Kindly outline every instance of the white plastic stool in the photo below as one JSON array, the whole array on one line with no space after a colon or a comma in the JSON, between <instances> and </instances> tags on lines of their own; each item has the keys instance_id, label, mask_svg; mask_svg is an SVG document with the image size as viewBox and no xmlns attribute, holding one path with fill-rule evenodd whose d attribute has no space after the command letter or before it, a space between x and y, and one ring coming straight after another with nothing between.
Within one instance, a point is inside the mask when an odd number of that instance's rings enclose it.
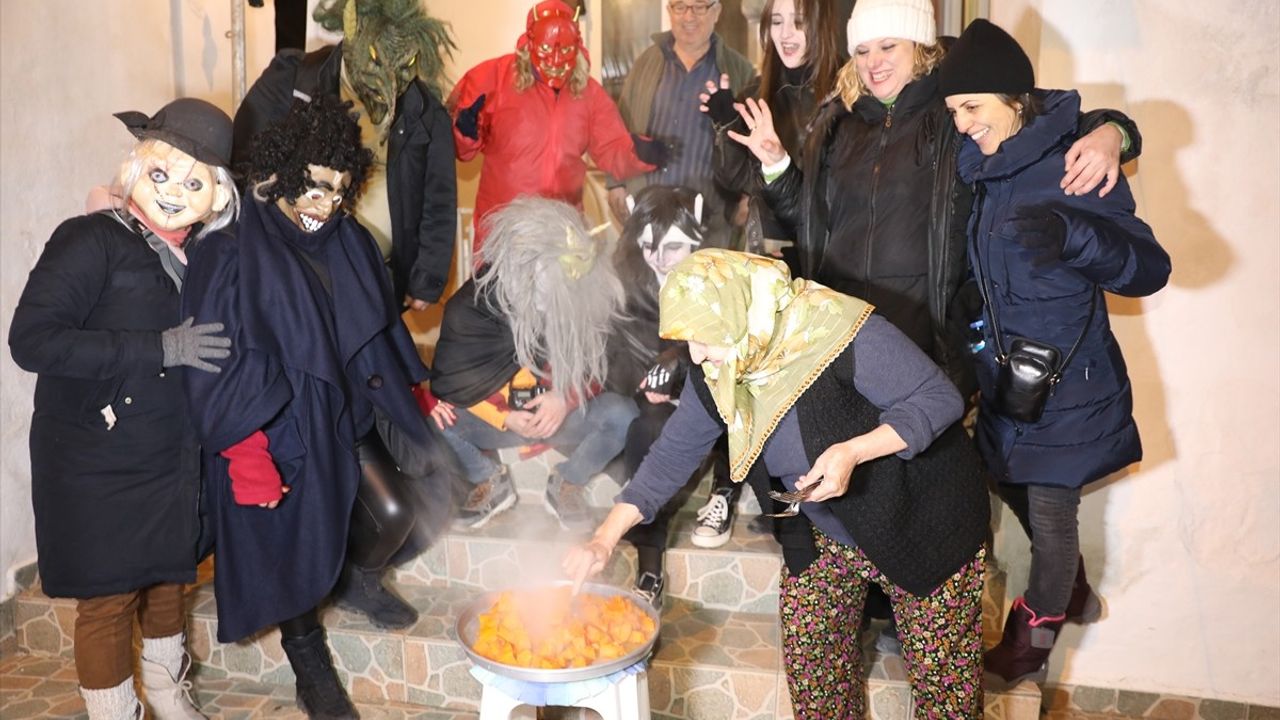
<instances>
[{"instance_id":1,"label":"white plastic stool","mask_svg":"<svg viewBox=\"0 0 1280 720\"><path fill-rule=\"evenodd\" d=\"M599 694L580 701L574 706L592 709L599 713L604 720L650 720L650 711L646 672L633 673L613 684ZM479 720L536 720L536 708L509 696L501 690L486 684L483 688L479 716Z\"/></svg>"}]
</instances>

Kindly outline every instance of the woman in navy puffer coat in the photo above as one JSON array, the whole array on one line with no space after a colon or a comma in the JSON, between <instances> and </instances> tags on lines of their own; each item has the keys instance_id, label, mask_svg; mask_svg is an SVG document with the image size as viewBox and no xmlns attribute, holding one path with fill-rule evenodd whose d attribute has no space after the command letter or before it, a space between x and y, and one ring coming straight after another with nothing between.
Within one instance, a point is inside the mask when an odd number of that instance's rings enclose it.
<instances>
[{"instance_id":1,"label":"woman in navy puffer coat","mask_svg":"<svg viewBox=\"0 0 1280 720\"><path fill-rule=\"evenodd\" d=\"M1132 393L1122 353L1111 331L1102 291L1135 297L1153 294L1166 284L1171 262L1145 223L1134 215L1135 205L1123 176L1112 192L1068 197L1059 187L1066 149L1076 134L1080 100L1077 92L1035 90L1030 61L1010 35L981 19L968 28L942 63L940 84L959 131L966 136L957 165L962 180L975 186L974 212L969 223L969 257L986 299L985 347L975 356L982 398L977 433L979 447L1007 501L1032 539L1032 566L1027 594L1013 603L1000 645L988 652L985 661L988 678L1015 683L1042 670L1060 626L1066 621L1086 622L1099 618L1102 608L1086 581L1078 540L1077 514L1081 488L1142 458L1141 442L1132 415ZM1014 420L995 401L999 367L995 326L1006 354L1015 337L1053 346L1067 362L1041 416L1033 422Z\"/></svg>"}]
</instances>

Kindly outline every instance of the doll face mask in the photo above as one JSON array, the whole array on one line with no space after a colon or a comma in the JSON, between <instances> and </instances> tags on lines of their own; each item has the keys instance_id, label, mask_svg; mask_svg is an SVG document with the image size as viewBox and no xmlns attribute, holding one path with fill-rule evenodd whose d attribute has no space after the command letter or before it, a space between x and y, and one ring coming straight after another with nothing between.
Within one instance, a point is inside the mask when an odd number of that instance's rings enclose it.
<instances>
[{"instance_id":1,"label":"doll face mask","mask_svg":"<svg viewBox=\"0 0 1280 720\"><path fill-rule=\"evenodd\" d=\"M661 287L667 276L672 268L691 254L700 246L700 242L690 237L676 225L672 225L665 236L655 241L653 234L652 226L647 226L637 239L645 261L653 271Z\"/></svg>"},{"instance_id":2,"label":"doll face mask","mask_svg":"<svg viewBox=\"0 0 1280 720\"><path fill-rule=\"evenodd\" d=\"M312 164L308 166L308 176L310 188L299 197L292 199L280 198L277 202L277 206L291 221L305 232L312 233L322 228L331 218L339 213L351 177L349 173L340 172L326 167Z\"/></svg>"},{"instance_id":3,"label":"doll face mask","mask_svg":"<svg viewBox=\"0 0 1280 720\"><path fill-rule=\"evenodd\" d=\"M180 230L209 219L226 206L230 199L225 188L218 185L210 167L163 141L153 141L140 151L142 159L142 171L130 194L130 200L144 216L150 226L159 230Z\"/></svg>"},{"instance_id":4,"label":"doll face mask","mask_svg":"<svg viewBox=\"0 0 1280 720\"><path fill-rule=\"evenodd\" d=\"M537 72L538 79L556 91L564 87L577 64L580 42L577 24L571 19L562 15L554 15L536 18L529 29L527 36L531 62Z\"/></svg>"}]
</instances>

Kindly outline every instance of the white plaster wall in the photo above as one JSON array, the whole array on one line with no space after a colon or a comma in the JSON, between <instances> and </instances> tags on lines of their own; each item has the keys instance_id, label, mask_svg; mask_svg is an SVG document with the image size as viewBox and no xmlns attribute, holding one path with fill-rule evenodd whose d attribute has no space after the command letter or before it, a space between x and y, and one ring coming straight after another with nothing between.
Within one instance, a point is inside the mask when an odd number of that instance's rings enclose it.
<instances>
[{"instance_id":1,"label":"white plaster wall","mask_svg":"<svg viewBox=\"0 0 1280 720\"><path fill-rule=\"evenodd\" d=\"M188 0L42 0L34 2L4 0L0 5L0 334L5 339L0 354L0 571L5 572L0 598L13 594L12 570L35 559L27 442L34 377L14 366L6 343L13 311L29 272L51 232L63 220L81 212L89 188L108 182L134 140L110 113L127 109L151 113L178 95L198 96L231 111L230 0L207 2ZM246 60L250 68L263 68L274 50L270 9L246 11L250 39Z\"/></svg>"},{"instance_id":2,"label":"white plaster wall","mask_svg":"<svg viewBox=\"0 0 1280 720\"><path fill-rule=\"evenodd\" d=\"M1280 705L1280 352L1280 106L1280 6L1272 0L1072 0L991 0L991 19L1022 41L1037 68L1038 86L1080 88L1086 107L1120 107L1139 123L1145 151L1131 180L1140 211L1174 260L1171 286L1143 301L1109 298L1112 320L1128 359L1146 460L1085 496L1081 513L1082 546L1094 580L1110 609L1103 623L1065 631L1051 662L1051 680L1072 684L1126 688ZM1006 511L997 552L1012 568L1010 595L1025 587L1028 542Z\"/></svg>"}]
</instances>

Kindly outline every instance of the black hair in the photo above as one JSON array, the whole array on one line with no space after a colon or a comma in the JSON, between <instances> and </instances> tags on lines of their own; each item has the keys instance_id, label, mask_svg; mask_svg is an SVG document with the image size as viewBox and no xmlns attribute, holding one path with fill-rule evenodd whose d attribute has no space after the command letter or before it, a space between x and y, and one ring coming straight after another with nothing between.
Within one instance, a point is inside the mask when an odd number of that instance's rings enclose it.
<instances>
[{"instance_id":1,"label":"black hair","mask_svg":"<svg viewBox=\"0 0 1280 720\"><path fill-rule=\"evenodd\" d=\"M308 171L308 165L318 165L351 175L351 179L341 207L352 207L360 192L373 160L373 153L363 146L358 121L351 111L352 103L341 101L337 96L327 95L308 102L296 102L283 120L269 127L255 138L246 174L249 185L260 199L271 203L282 197L292 201L313 187Z\"/></svg>"},{"instance_id":2,"label":"black hair","mask_svg":"<svg viewBox=\"0 0 1280 720\"><path fill-rule=\"evenodd\" d=\"M701 247L706 247L707 226L694 215L696 192L682 187L648 186L635 195L635 206L622 231L614 257L615 270L628 291L627 306L631 312L656 319L658 311L658 283L652 269L646 262L637 239L647 228L651 228L655 244L660 242L674 225L689 237L702 243ZM704 201L703 215L707 212Z\"/></svg>"},{"instance_id":3,"label":"black hair","mask_svg":"<svg viewBox=\"0 0 1280 720\"><path fill-rule=\"evenodd\" d=\"M1044 106L1041 97L1033 92L1016 95L1000 93L995 94L999 100L1017 112L1022 126L1024 127L1044 112Z\"/></svg>"}]
</instances>

